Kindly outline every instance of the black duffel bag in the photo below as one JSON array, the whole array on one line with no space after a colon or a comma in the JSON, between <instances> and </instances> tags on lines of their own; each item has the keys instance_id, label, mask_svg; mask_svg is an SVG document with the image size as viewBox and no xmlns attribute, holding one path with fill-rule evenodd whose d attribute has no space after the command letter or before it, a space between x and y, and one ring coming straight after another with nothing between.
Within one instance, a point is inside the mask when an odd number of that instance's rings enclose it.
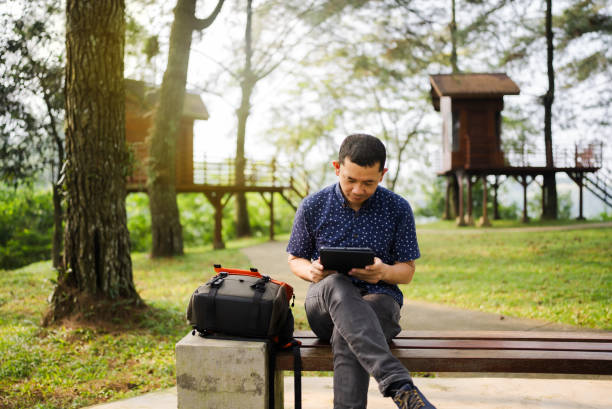
<instances>
[{"instance_id":1,"label":"black duffel bag","mask_svg":"<svg viewBox=\"0 0 612 409\"><path fill-rule=\"evenodd\" d=\"M269 363L269 386L270 408L274 408L274 385L275 355L278 350L292 349L294 354L295 394L295 409L301 409L301 361L299 351L299 342L293 338L294 320L290 305L294 299L293 288L288 284L260 274L256 269L245 270L224 268L215 264L214 269L216 275L195 290L190 299L187 310L187 319L193 330L193 336L197 333L202 337L241 338L258 338L268 340L270 356Z\"/></svg>"}]
</instances>

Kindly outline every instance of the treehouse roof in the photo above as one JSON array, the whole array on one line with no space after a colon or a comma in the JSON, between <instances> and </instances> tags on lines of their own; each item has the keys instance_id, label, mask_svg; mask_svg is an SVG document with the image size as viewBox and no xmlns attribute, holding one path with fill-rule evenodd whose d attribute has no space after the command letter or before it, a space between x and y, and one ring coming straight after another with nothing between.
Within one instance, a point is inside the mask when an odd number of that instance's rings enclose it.
<instances>
[{"instance_id":1,"label":"treehouse roof","mask_svg":"<svg viewBox=\"0 0 612 409\"><path fill-rule=\"evenodd\" d=\"M158 98L159 92L159 88L151 85L144 82L130 79L125 79L126 97L141 106L144 110L149 111L154 108ZM182 116L197 119L206 120L210 117L206 107L198 94L191 92L186 92L185 96Z\"/></svg>"},{"instance_id":2,"label":"treehouse roof","mask_svg":"<svg viewBox=\"0 0 612 409\"><path fill-rule=\"evenodd\" d=\"M463 73L461 74L439 74L430 76L432 102L436 110L439 110L439 98L443 96L447 96L455 98L483 98L500 97L504 95L516 95L520 93L520 90L516 83L512 80L504 73Z\"/></svg>"}]
</instances>

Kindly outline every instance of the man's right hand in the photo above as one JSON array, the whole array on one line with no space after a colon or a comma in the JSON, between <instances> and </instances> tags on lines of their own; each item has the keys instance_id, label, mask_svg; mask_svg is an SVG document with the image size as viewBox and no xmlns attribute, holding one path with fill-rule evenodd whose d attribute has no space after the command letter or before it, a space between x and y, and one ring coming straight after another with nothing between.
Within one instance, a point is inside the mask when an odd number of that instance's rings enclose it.
<instances>
[{"instance_id":1,"label":"man's right hand","mask_svg":"<svg viewBox=\"0 0 612 409\"><path fill-rule=\"evenodd\" d=\"M290 254L289 253L288 258L289 265L292 272L299 277L304 280L315 283L320 281L331 274L336 273L334 270L325 270L318 259L312 262L306 259L297 257Z\"/></svg>"},{"instance_id":2,"label":"man's right hand","mask_svg":"<svg viewBox=\"0 0 612 409\"><path fill-rule=\"evenodd\" d=\"M310 273L312 282L316 283L320 281L329 275L337 272L334 270L325 270L323 266L320 262L320 259L316 259L318 260L313 261L311 265Z\"/></svg>"}]
</instances>

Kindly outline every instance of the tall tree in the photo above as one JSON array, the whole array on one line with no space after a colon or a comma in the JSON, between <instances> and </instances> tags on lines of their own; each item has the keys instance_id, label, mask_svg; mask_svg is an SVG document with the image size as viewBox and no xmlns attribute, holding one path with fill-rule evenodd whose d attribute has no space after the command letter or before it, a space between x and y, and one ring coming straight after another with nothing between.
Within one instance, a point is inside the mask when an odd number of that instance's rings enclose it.
<instances>
[{"instance_id":1,"label":"tall tree","mask_svg":"<svg viewBox=\"0 0 612 409\"><path fill-rule=\"evenodd\" d=\"M554 51L552 25L552 0L546 0L546 32L548 89L543 98L543 103L545 112L544 117L544 138L545 144L546 166L550 168L554 167L552 139L552 106L554 101L555 81L555 73L553 65ZM557 219L558 208L557 203L556 177L554 172L544 174L542 190L542 219Z\"/></svg>"},{"instance_id":2,"label":"tall tree","mask_svg":"<svg viewBox=\"0 0 612 409\"><path fill-rule=\"evenodd\" d=\"M54 211L54 229L52 243L52 263L55 268L60 267L62 242L62 197L58 183L60 178L60 170L64 161L64 138L62 128L64 115L62 50L57 45L59 34L51 28L54 19L60 12L59 2L53 1L23 3L22 15L2 14L0 22L8 32L0 42L0 61L2 65L2 79L0 83L0 133L3 137L0 143L0 180L13 184L17 184L34 177L43 172L50 173Z\"/></svg>"},{"instance_id":3,"label":"tall tree","mask_svg":"<svg viewBox=\"0 0 612 409\"><path fill-rule=\"evenodd\" d=\"M67 195L64 266L60 271L50 307L44 321L50 323L79 312L89 311L102 303L108 303L100 309L108 315L118 313L111 303L120 299L122 308L142 303L133 283L129 236L127 228L125 203L128 154L125 138L125 91L123 77L123 65L125 33L125 4L123 0L66 0L66 130L67 158L64 183Z\"/></svg>"},{"instance_id":4,"label":"tall tree","mask_svg":"<svg viewBox=\"0 0 612 409\"><path fill-rule=\"evenodd\" d=\"M222 78L231 78L231 84L225 85L217 81L213 84L205 84L207 91L226 95L228 88L238 83L240 90L240 102L236 109L237 119L237 129L235 167L234 172L236 185L245 186L245 169L247 161L245 147L248 134L248 123L254 107L253 99L256 93L257 84L275 72L278 67L299 58L308 47L304 47L309 28L302 24L300 17L310 14L313 1L307 3L290 0L281 1L271 0L260 2L256 8L251 0L237 2L237 7L231 16L245 13L245 19L235 20L231 24L244 26L239 40L232 39L230 61L221 62L210 56L222 69L218 76ZM250 235L251 231L246 196L243 192L237 192L236 197L236 234L241 237Z\"/></svg>"},{"instance_id":5,"label":"tall tree","mask_svg":"<svg viewBox=\"0 0 612 409\"><path fill-rule=\"evenodd\" d=\"M237 112L238 122L235 164L235 180L237 186L245 186L245 148L246 126L251 104L251 98L257 79L252 67L252 0L247 0L246 13L247 17L245 31L245 54L244 68L240 84L241 90L241 102ZM236 197L236 232L238 237L251 236L251 231L245 192L237 192Z\"/></svg>"},{"instance_id":6,"label":"tall tree","mask_svg":"<svg viewBox=\"0 0 612 409\"><path fill-rule=\"evenodd\" d=\"M183 254L182 230L176 196L175 178L176 174L175 167L176 138L180 129L180 121L183 109L188 65L193 32L203 30L212 24L220 11L225 0L219 0L212 14L203 20L195 17L197 0L178 0L174 12L174 19L171 29L167 67L163 79L154 118L154 122L148 139L149 153L148 173L147 180L150 203L152 234L152 257L169 257Z\"/></svg>"}]
</instances>

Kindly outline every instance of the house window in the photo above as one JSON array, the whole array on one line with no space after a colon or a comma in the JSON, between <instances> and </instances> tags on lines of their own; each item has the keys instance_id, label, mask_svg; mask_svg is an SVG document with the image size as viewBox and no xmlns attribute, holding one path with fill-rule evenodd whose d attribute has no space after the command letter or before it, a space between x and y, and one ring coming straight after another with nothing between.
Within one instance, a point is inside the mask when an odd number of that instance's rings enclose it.
<instances>
[{"instance_id":1,"label":"house window","mask_svg":"<svg viewBox=\"0 0 612 409\"><path fill-rule=\"evenodd\" d=\"M454 152L458 152L460 148L459 135L460 120L459 119L460 115L458 111L453 111L452 114L452 151Z\"/></svg>"}]
</instances>

